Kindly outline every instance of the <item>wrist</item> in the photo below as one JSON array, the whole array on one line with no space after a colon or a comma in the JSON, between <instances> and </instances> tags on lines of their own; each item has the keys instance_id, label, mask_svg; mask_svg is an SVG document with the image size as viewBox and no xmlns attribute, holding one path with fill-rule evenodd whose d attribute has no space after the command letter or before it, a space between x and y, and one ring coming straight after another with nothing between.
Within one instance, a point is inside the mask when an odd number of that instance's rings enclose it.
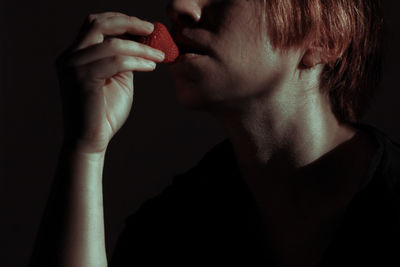
<instances>
[{"instance_id":1,"label":"wrist","mask_svg":"<svg viewBox=\"0 0 400 267\"><path fill-rule=\"evenodd\" d=\"M64 139L63 143L62 144L61 150L69 154L73 154L80 157L84 157L85 159L94 160L103 160L105 156L107 148L107 145L103 148L94 148L91 146L82 142L75 140Z\"/></svg>"}]
</instances>

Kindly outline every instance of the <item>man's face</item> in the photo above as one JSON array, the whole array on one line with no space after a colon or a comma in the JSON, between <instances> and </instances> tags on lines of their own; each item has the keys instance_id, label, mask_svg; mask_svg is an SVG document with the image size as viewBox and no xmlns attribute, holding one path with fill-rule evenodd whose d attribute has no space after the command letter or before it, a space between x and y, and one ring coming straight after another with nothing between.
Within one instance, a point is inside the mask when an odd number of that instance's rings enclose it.
<instances>
[{"instance_id":1,"label":"man's face","mask_svg":"<svg viewBox=\"0 0 400 267\"><path fill-rule=\"evenodd\" d=\"M208 54L185 59L170 66L170 70L174 80L178 100L182 106L197 109L220 109L224 107L233 107L252 99L270 94L283 80L292 75L298 64L299 58L294 54L282 54L272 49L268 37L263 40L259 24L260 16L256 9L261 7L260 1L232 0L171 0L168 7L168 14L173 24L173 36L180 47L189 39L210 49ZM195 20L196 16L201 18L197 21Z\"/></svg>"}]
</instances>

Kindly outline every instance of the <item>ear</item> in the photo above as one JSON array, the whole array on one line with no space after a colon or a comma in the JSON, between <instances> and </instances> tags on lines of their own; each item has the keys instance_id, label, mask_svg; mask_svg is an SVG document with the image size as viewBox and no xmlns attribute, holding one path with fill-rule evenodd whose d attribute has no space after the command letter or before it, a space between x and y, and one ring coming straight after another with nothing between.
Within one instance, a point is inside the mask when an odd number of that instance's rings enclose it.
<instances>
[{"instance_id":1,"label":"ear","mask_svg":"<svg viewBox=\"0 0 400 267\"><path fill-rule=\"evenodd\" d=\"M324 63L325 63L325 61L323 57L323 54L320 48L308 48L302 58L302 64L308 68L311 68L319 64Z\"/></svg>"}]
</instances>

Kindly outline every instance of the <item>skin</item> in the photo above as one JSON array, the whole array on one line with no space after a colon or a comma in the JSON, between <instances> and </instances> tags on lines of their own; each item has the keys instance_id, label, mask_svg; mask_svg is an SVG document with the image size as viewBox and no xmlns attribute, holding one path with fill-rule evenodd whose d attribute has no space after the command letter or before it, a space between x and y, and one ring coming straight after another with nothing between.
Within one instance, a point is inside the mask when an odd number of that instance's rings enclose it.
<instances>
[{"instance_id":1,"label":"skin","mask_svg":"<svg viewBox=\"0 0 400 267\"><path fill-rule=\"evenodd\" d=\"M318 78L324 65L323 54L317 49L293 47L286 51L274 50L267 35L262 38L262 30L254 17L259 16L255 10L261 6L257 1L225 0L173 0L168 3L167 11L177 35L184 35L210 47L212 54L171 65L170 70L174 80L177 98L182 106L207 112L218 119L232 143L239 168L260 208L266 230L280 266L313 266L318 262L329 243L345 209L359 186L376 146L370 137L347 124L340 124L330 109L328 98L319 92Z\"/></svg>"},{"instance_id":2,"label":"skin","mask_svg":"<svg viewBox=\"0 0 400 267\"><path fill-rule=\"evenodd\" d=\"M329 101L318 93L317 77L323 65L322 55L318 50L302 49L291 49L285 53L271 49L267 38L263 39L255 19L255 1L230 0L177 0L169 2L167 11L174 27L176 36L184 35L209 46L213 53L171 65L170 70L175 82L177 98L183 106L208 112L220 121L232 142L239 167L260 209L270 244L274 251L279 266L313 266L320 258L343 211L359 185L374 150L374 145L368 136L336 121L329 108ZM154 28L150 22L118 12L89 14L76 39L55 61L62 103L64 129L63 142L50 194L40 226L29 266L107 266L104 231L102 174L105 155L109 142L125 122L132 109L134 100L134 76L136 72L152 71L164 58L163 52L121 37L126 34L140 36L150 35Z\"/></svg>"},{"instance_id":3,"label":"skin","mask_svg":"<svg viewBox=\"0 0 400 267\"><path fill-rule=\"evenodd\" d=\"M117 12L105 12L88 15L77 37L68 48L61 53L55 63L61 92L64 128L63 141L47 204L40 225L29 265L30 267L43 266L69 267L94 266L103 267L107 266L107 260L104 227L102 175L106 150L111 139L125 122L133 105L134 85L134 72L154 71L156 63L163 62L164 54L160 51L136 42L115 37L127 34L139 36L149 35L154 29L152 23Z\"/></svg>"}]
</instances>

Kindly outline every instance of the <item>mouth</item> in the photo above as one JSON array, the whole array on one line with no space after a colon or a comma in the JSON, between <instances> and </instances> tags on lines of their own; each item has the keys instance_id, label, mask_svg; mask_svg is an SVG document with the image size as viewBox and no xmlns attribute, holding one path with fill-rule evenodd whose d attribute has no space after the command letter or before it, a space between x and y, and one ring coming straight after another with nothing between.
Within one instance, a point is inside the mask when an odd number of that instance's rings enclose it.
<instances>
[{"instance_id":1,"label":"mouth","mask_svg":"<svg viewBox=\"0 0 400 267\"><path fill-rule=\"evenodd\" d=\"M188 35L184 35L174 29L171 30L172 36L172 37L178 47L179 51L181 55L187 54L206 55L211 55L212 51L209 46L208 46L204 43L203 43L198 40L193 39L189 36Z\"/></svg>"},{"instance_id":2,"label":"mouth","mask_svg":"<svg viewBox=\"0 0 400 267\"><path fill-rule=\"evenodd\" d=\"M188 54L204 55L208 55L209 53L206 51L207 50L198 46L180 45L178 43L178 47L181 55Z\"/></svg>"},{"instance_id":3,"label":"mouth","mask_svg":"<svg viewBox=\"0 0 400 267\"><path fill-rule=\"evenodd\" d=\"M179 56L176 61L172 63L172 65L183 62L195 60L197 58L209 57L212 56L212 50L206 46L201 45L197 43L192 42L188 44L187 43L183 44L177 41L177 45L179 50Z\"/></svg>"}]
</instances>

